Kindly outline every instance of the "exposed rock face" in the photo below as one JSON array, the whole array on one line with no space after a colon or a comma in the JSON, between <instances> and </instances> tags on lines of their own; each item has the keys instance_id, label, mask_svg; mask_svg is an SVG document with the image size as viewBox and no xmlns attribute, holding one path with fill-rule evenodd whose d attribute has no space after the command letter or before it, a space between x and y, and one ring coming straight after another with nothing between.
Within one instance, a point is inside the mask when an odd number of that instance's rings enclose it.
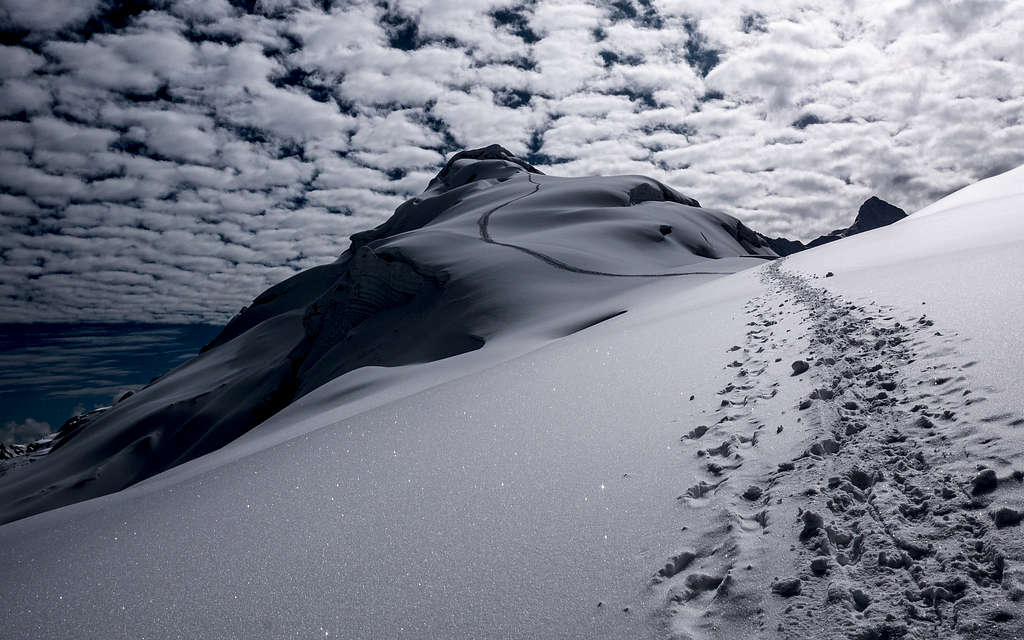
<instances>
[{"instance_id":1,"label":"exposed rock face","mask_svg":"<svg viewBox=\"0 0 1024 640\"><path fill-rule=\"evenodd\" d=\"M872 196L860 206L857 216L853 224L845 229L839 229L818 237L805 245L801 242L782 238L770 238L764 237L765 242L780 256L790 255L806 249L818 246L860 233L883 227L898 221L907 216L905 211L879 198Z\"/></svg>"},{"instance_id":2,"label":"exposed rock face","mask_svg":"<svg viewBox=\"0 0 1024 640\"><path fill-rule=\"evenodd\" d=\"M790 240L782 237L774 238L769 238L765 237L766 244L779 256L786 256L803 250L807 248L800 240Z\"/></svg>"},{"instance_id":3,"label":"exposed rock face","mask_svg":"<svg viewBox=\"0 0 1024 640\"><path fill-rule=\"evenodd\" d=\"M849 228L837 230L822 236L808 243L807 248L818 246L860 233L889 225L900 220L908 215L903 210L873 196L861 205L854 223Z\"/></svg>"},{"instance_id":4,"label":"exposed rock face","mask_svg":"<svg viewBox=\"0 0 1024 640\"><path fill-rule=\"evenodd\" d=\"M846 230L846 235L852 235L882 227L892 224L908 216L904 210L876 197L872 196L861 205L854 223Z\"/></svg>"}]
</instances>

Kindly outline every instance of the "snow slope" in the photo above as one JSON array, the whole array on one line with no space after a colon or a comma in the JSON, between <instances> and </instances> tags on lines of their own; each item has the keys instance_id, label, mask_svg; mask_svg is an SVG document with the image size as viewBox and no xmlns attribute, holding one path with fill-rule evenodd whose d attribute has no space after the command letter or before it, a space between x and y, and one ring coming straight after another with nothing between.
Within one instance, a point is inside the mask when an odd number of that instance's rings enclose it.
<instances>
[{"instance_id":1,"label":"snow slope","mask_svg":"<svg viewBox=\"0 0 1024 640\"><path fill-rule=\"evenodd\" d=\"M314 389L225 447L113 494L0 526L0 628L12 637L635 638L639 637L1016 638L1024 620L1024 553L1015 514L1024 509L1020 367L1024 264L1024 189L1002 177L955 205L814 249L783 261L730 274L656 278L610 293L597 318L625 308L628 312L570 333L560 315L543 316L487 338L485 347L427 363L355 369ZM543 237L527 248L592 272L575 274L513 246L504 251L532 258L529 276L558 292L608 279L597 234L583 246L546 246ZM491 217L493 238L530 238L529 229L496 233L501 218ZM811 366L791 376L797 358Z\"/></svg>"}]
</instances>

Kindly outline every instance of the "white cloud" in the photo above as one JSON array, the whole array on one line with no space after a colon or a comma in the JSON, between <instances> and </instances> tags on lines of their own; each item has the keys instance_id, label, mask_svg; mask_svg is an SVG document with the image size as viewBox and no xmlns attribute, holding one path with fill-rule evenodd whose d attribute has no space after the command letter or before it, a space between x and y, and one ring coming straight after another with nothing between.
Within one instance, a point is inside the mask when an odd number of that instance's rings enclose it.
<instances>
[{"instance_id":1,"label":"white cloud","mask_svg":"<svg viewBox=\"0 0 1024 640\"><path fill-rule=\"evenodd\" d=\"M106 129L73 125L61 120L51 117L38 117L31 120L31 127L35 138L36 148L51 151L62 151L78 153L87 153L105 150L117 137L117 133Z\"/></svg>"},{"instance_id":2,"label":"white cloud","mask_svg":"<svg viewBox=\"0 0 1024 640\"><path fill-rule=\"evenodd\" d=\"M148 93L155 91L159 86L160 80L153 71L124 59L114 47L106 46L97 41L79 42L53 41L45 44L45 51L58 60L61 68L71 73L77 81L97 88Z\"/></svg>"},{"instance_id":3,"label":"white cloud","mask_svg":"<svg viewBox=\"0 0 1024 640\"><path fill-rule=\"evenodd\" d=\"M36 419L28 418L24 422L18 423L13 421L9 421L3 424L0 428L0 442L7 444L21 444L33 442L51 433L51 429L48 423L35 420Z\"/></svg>"},{"instance_id":4,"label":"white cloud","mask_svg":"<svg viewBox=\"0 0 1024 640\"><path fill-rule=\"evenodd\" d=\"M9 46L0 46L0 78L4 79L11 78L23 78L45 65L45 58L23 47Z\"/></svg>"},{"instance_id":5,"label":"white cloud","mask_svg":"<svg viewBox=\"0 0 1024 640\"><path fill-rule=\"evenodd\" d=\"M35 83L17 79L10 79L0 83L0 116L6 116L24 113L31 114L43 112L49 105L51 101L51 95L49 91Z\"/></svg>"},{"instance_id":6,"label":"white cloud","mask_svg":"<svg viewBox=\"0 0 1024 640\"><path fill-rule=\"evenodd\" d=\"M20 46L0 47L0 290L5 298L0 320L178 320L222 321L277 279L339 255L351 233L378 224L404 199L420 191L456 147L500 143L558 175L642 173L667 182L709 206L731 211L765 232L805 238L848 224L863 199L875 193L910 211L969 182L1024 162L1024 47L1024 1L970 0L952 3L783 0L769 4L660 0L631 17L606 3L547 0L516 5L496 0L407 0L382 7L369 3L335 4L328 12L309 0L258 2L250 14L226 1L177 0L138 14L122 29L74 33L100 7L99 3L6 2L0 20L31 31Z\"/></svg>"},{"instance_id":7,"label":"white cloud","mask_svg":"<svg viewBox=\"0 0 1024 640\"><path fill-rule=\"evenodd\" d=\"M100 0L77 0L71 3L64 0L6 0L0 10L0 22L7 22L17 27L35 31L53 31L78 24L89 18L96 11Z\"/></svg>"}]
</instances>

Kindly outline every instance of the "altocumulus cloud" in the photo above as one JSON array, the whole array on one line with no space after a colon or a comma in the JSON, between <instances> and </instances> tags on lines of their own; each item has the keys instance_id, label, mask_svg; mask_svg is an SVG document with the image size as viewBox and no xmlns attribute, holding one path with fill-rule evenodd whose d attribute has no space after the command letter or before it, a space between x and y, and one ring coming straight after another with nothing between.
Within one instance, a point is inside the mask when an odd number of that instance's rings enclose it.
<instances>
[{"instance_id":1,"label":"altocumulus cloud","mask_svg":"<svg viewBox=\"0 0 1024 640\"><path fill-rule=\"evenodd\" d=\"M634 0L607 2L428 0L371 3L300 0L86 0L7 0L0 5L0 296L4 297L0 321L98 321L221 322L264 288L304 268L333 260L346 246L350 233L379 223L404 199L420 191L450 151L497 141L553 174L643 173L665 181L710 206L729 210L765 232L806 238L847 223L860 201L874 193L912 210L958 187L1024 163L1024 1L965 0L944 2L808 0L767 3Z\"/></svg>"}]
</instances>

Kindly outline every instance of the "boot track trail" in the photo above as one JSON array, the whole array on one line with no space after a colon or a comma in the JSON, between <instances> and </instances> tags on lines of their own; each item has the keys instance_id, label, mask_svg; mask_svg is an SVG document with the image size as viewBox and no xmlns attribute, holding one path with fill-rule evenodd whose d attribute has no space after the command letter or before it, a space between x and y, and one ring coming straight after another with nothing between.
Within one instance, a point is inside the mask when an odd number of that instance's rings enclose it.
<instances>
[{"instance_id":1,"label":"boot track trail","mask_svg":"<svg viewBox=\"0 0 1024 640\"><path fill-rule=\"evenodd\" d=\"M749 320L745 340L725 354L734 377L719 393L710 420L681 434L685 454L699 457L704 477L678 497L683 528L679 551L654 573L652 588L664 604L665 626L675 638L728 638L735 637L851 639L1021 638L1024 633L1024 546L1021 542L1021 485L1024 473L1008 464L987 464L994 456L978 455L997 445L999 430L1017 430L1024 424L1020 416L985 413L985 397L972 386L966 371L975 364L958 353L963 340L947 335L925 315L906 316L871 302L850 302L814 284L814 279L787 270L782 259L760 269L766 293L745 305ZM799 384L799 402L783 411L782 422L766 423L766 406ZM781 354L806 351L802 362L782 361Z\"/></svg>"}]
</instances>

